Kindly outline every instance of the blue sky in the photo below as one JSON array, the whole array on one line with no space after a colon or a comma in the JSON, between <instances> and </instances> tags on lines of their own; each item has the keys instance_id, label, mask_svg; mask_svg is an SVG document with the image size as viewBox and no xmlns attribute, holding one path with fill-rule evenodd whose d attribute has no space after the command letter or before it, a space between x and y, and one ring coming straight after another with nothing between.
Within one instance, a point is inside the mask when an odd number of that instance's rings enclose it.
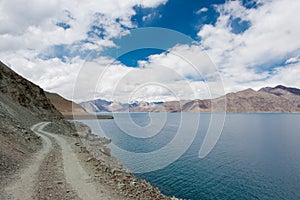
<instances>
[{"instance_id":1,"label":"blue sky","mask_svg":"<svg viewBox=\"0 0 300 200\"><path fill-rule=\"evenodd\" d=\"M300 3L296 1L282 0L244 0L236 1L214 0L210 1L200 0L142 0L138 1L108 0L95 1L88 0L84 3L76 0L71 3L65 0L46 2L31 0L21 8L16 8L17 0L3 0L0 10L4 11L0 13L0 59L22 75L50 91L57 92L66 97L78 101L89 98L121 99L125 94L131 94L130 98L148 101L153 101L200 98L207 98L227 92L234 92L251 87L255 89L281 84L294 87L300 87L299 67L300 55L300 40L299 15ZM78 89L82 95L73 96L79 81L81 85ZM107 85L98 87L100 76ZM126 86L126 88L118 87L117 83ZM197 70L191 66L194 62L197 66Z\"/></svg>"},{"instance_id":2,"label":"blue sky","mask_svg":"<svg viewBox=\"0 0 300 200\"><path fill-rule=\"evenodd\" d=\"M133 7L135 15L131 16L131 21L136 26L132 28L124 27L129 30L138 28L155 27L159 27L173 30L184 34L196 41L201 41L201 38L197 34L203 25L208 24L214 25L220 15L215 8L218 5L224 4L226 0L198 1L190 1L187 3L181 0L171 0L160 6L153 8L145 8L138 5ZM137 61L141 60L147 60L148 56L155 54L159 54L164 51L160 49L152 49L149 48L145 49L139 49L121 56L116 59L129 67L138 67ZM49 58L57 57L64 61L65 61L64 56L74 57L79 55L84 58L91 52L84 52L70 51L69 46L62 45L52 46L53 54L48 54ZM249 28L249 23L238 18L234 18L231 25L233 34L234 33L240 34ZM105 28L98 25L92 25L87 33L88 37L94 38L94 37L102 39L106 37ZM116 57L117 48L108 48L101 52L101 55ZM127 36L119 38L113 38L113 41L119 46L118 48L128 45L128 44L123 43ZM245 0L241 4L248 8L252 8L257 5L255 1ZM70 28L69 24L62 22L55 24L65 30ZM178 43L174 42L170 42L168 49L174 46ZM84 40L83 43L89 43L89 40ZM201 12L201 8L206 10Z\"/></svg>"},{"instance_id":3,"label":"blue sky","mask_svg":"<svg viewBox=\"0 0 300 200\"><path fill-rule=\"evenodd\" d=\"M167 28L181 32L195 39L199 39L197 35L200 27L204 24L214 24L219 14L215 10L213 7L217 4L222 4L226 2L223 0L201 1L190 1L187 4L186 1L178 0L172 0L174 1L169 1L164 5L162 5L157 8L144 9L140 7L136 7L137 14L131 18L133 21L138 24L139 27L160 27ZM208 8L208 12L198 14L196 13L202 8ZM142 19L149 14L154 16L146 20Z\"/></svg>"},{"instance_id":4,"label":"blue sky","mask_svg":"<svg viewBox=\"0 0 300 200\"><path fill-rule=\"evenodd\" d=\"M174 30L185 34L195 40L201 40L197 35L199 28L205 24L215 24L218 14L213 7L216 4L220 4L225 2L224 0L202 1L190 1L190 3L180 0L172 0L174 1L169 1L164 5L162 5L156 8L143 8L139 6L135 6L136 15L132 16L131 20L140 28L145 27L160 27ZM154 49L150 50L148 49L144 51L143 50L137 51L127 55L122 57L118 60L127 65L136 65L136 62L133 61L136 56L136 60L143 59L147 59L148 56L155 53L161 53L161 51L155 51ZM202 8L208 8L207 12L198 14L196 13ZM175 44L169 46L169 49Z\"/></svg>"},{"instance_id":5,"label":"blue sky","mask_svg":"<svg viewBox=\"0 0 300 200\"><path fill-rule=\"evenodd\" d=\"M226 0L198 1L190 1L187 3L181 0L172 0L163 5L161 5L155 8L144 8L140 6L135 6L134 9L136 14L131 17L131 21L137 26L133 28L159 27L174 30L184 34L196 41L201 41L201 38L197 34L203 25L208 24L215 24L219 15L215 8L216 5L224 4ZM117 58L117 60L130 67L137 67L137 62L140 60L147 60L149 55L162 53L162 50L158 49L148 49L141 49L128 53ZM243 21L239 18L235 19L232 19L232 28L234 33L241 33L249 27L248 21ZM256 4L255 2L247 0L248 1L243 1L243 5L249 8L253 8ZM102 38L105 30L100 27L95 26L91 29L101 30L98 36ZM121 37L114 40L119 46L126 45L121 41L125 39ZM115 51L115 48L111 49L110 48L103 52L101 52L105 55ZM173 47L177 43L170 43L169 48ZM205 12L201 12L200 9L205 9Z\"/></svg>"}]
</instances>

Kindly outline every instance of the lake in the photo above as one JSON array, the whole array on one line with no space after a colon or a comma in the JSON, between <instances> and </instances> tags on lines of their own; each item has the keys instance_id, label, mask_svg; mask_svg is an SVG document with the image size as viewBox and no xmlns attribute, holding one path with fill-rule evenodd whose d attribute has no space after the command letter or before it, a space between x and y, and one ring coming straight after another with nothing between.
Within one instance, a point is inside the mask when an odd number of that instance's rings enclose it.
<instances>
[{"instance_id":1,"label":"lake","mask_svg":"<svg viewBox=\"0 0 300 200\"><path fill-rule=\"evenodd\" d=\"M79 120L90 126L95 133L112 139L111 149L113 154L129 168L135 172L138 177L145 179L153 185L158 187L164 194L189 199L290 199L300 199L300 114L278 114L234 113L226 114L225 121L221 134L211 152L203 158L199 158L199 151L206 135L211 122L211 114L204 113L180 113L114 113L115 120Z\"/></svg>"}]
</instances>

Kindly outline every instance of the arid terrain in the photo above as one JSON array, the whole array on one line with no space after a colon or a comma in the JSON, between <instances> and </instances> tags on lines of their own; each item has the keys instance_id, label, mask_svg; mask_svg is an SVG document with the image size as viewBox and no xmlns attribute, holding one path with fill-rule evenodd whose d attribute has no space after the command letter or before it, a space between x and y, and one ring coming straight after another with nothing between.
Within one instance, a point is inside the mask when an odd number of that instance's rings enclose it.
<instances>
[{"instance_id":1,"label":"arid terrain","mask_svg":"<svg viewBox=\"0 0 300 200\"><path fill-rule=\"evenodd\" d=\"M83 124L65 121L63 116L56 108L47 97L42 89L38 86L21 77L9 68L0 62L0 199L52 199L56 200L69 199L130 199L134 198L143 199L172 199L174 198L164 196L157 188L152 187L149 183L144 180L139 180L115 158L110 153L110 149L105 146L111 140L93 135L90 128ZM84 112L84 110L79 108L80 112Z\"/></svg>"},{"instance_id":2,"label":"arid terrain","mask_svg":"<svg viewBox=\"0 0 300 200\"><path fill-rule=\"evenodd\" d=\"M46 96L58 111L63 115L65 119L110 119L114 118L110 115L94 115L87 112L83 107L76 103L71 101L64 98L58 94L55 93L45 92Z\"/></svg>"},{"instance_id":3,"label":"arid terrain","mask_svg":"<svg viewBox=\"0 0 300 200\"><path fill-rule=\"evenodd\" d=\"M285 112L287 113L300 112L300 89L287 87L280 85L273 88L269 87L262 88L258 92L252 89L248 89L234 93L230 93L224 96L214 99L209 99L203 100L199 99L193 100L186 100L163 102L145 102L125 103L106 101L102 99L98 99L80 103L88 112L123 112L127 111L134 112Z\"/></svg>"}]
</instances>

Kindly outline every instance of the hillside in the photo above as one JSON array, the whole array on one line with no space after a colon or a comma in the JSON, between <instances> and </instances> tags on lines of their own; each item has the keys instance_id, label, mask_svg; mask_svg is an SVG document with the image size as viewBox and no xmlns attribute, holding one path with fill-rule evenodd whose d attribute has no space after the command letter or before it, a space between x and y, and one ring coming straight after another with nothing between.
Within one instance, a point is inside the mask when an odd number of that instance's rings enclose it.
<instances>
[{"instance_id":1,"label":"hillside","mask_svg":"<svg viewBox=\"0 0 300 200\"><path fill-rule=\"evenodd\" d=\"M64 98L58 94L54 93L46 92L45 93L47 97L58 111L64 115L79 114L88 114L83 107L80 106L80 105L73 102Z\"/></svg>"},{"instance_id":2,"label":"hillside","mask_svg":"<svg viewBox=\"0 0 300 200\"><path fill-rule=\"evenodd\" d=\"M51 115L57 117L61 117L61 114L58 112L45 95L44 91L38 86L25 79L6 66L0 61L0 91L1 95L4 95L10 98L19 105L24 107L30 110L32 114L37 115L47 115L47 116Z\"/></svg>"},{"instance_id":3,"label":"hillside","mask_svg":"<svg viewBox=\"0 0 300 200\"><path fill-rule=\"evenodd\" d=\"M0 184L3 179L1 177L11 174L22 166L24 162L28 158L41 147L41 140L31 131L30 127L34 124L41 121L54 121L61 125L68 132L74 131L73 127L68 122L62 121L63 117L52 104L40 87L25 79L16 73L0 61L0 159Z\"/></svg>"}]
</instances>

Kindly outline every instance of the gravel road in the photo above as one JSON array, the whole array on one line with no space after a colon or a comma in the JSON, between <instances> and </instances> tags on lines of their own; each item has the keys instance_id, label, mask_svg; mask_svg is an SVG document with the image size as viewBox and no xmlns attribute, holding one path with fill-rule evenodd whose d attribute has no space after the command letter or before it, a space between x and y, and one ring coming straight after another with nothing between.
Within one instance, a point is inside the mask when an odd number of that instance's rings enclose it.
<instances>
[{"instance_id":1,"label":"gravel road","mask_svg":"<svg viewBox=\"0 0 300 200\"><path fill-rule=\"evenodd\" d=\"M81 199L85 200L101 199L105 200L112 199L124 199L116 194L111 190L94 181L91 174L87 173L82 165L82 161L79 160L76 154L70 145L66 140L66 136L50 133L42 130L49 123L43 122L33 126L32 129L35 133L43 139L43 147L34 157L29 165L18 173L13 180L4 190L4 194L0 195L1 199L25 200L34 199Z\"/></svg>"}]
</instances>

